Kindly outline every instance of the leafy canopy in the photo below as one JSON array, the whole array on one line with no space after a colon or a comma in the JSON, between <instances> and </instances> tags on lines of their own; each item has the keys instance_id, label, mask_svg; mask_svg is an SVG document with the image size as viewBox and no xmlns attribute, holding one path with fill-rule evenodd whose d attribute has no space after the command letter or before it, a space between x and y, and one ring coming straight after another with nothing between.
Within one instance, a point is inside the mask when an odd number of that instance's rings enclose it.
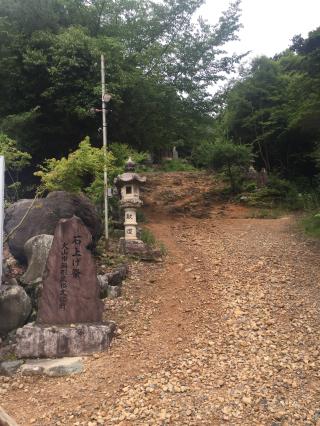
<instances>
[{"instance_id":1,"label":"leafy canopy","mask_svg":"<svg viewBox=\"0 0 320 426\"><path fill-rule=\"evenodd\" d=\"M101 125L100 114L91 114L90 109L100 107L100 54L104 53L106 60L106 78L109 92L113 95L108 116L108 136L111 143L120 142L140 150L148 150L158 154L167 148L180 144L182 152L189 153L195 143L206 136L212 120L212 113L216 108L216 103L210 89L213 84L224 78L226 73L231 73L242 57L226 55L223 45L236 38L239 27L239 0L235 0L217 21L216 25L210 25L202 19L195 20L195 15L205 0L164 0L160 2L145 0L28 0L27 5L25 0L0 0L0 32L2 39L0 50L0 97L6 101L0 103L0 128L16 140L20 148L32 154L34 165L48 158L66 156L86 135L90 135L93 146L101 145L101 139L97 130Z\"/></svg>"}]
</instances>

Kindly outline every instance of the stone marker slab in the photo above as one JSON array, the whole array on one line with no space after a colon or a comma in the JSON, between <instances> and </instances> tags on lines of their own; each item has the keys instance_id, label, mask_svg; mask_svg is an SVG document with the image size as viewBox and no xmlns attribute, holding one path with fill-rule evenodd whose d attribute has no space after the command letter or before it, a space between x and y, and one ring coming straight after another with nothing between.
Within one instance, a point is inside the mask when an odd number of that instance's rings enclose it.
<instances>
[{"instance_id":1,"label":"stone marker slab","mask_svg":"<svg viewBox=\"0 0 320 426\"><path fill-rule=\"evenodd\" d=\"M81 358L77 357L71 358L66 358L43 360L30 360L25 363L21 368L22 375L46 375L52 377L60 377L69 375L74 374L78 374L82 372L84 368L83 363Z\"/></svg>"},{"instance_id":2,"label":"stone marker slab","mask_svg":"<svg viewBox=\"0 0 320 426\"><path fill-rule=\"evenodd\" d=\"M81 324L71 325L70 327L54 326L47 327L34 324L28 324L16 331L16 342L15 353L18 358L55 358L69 356L77 356L89 354L105 350L110 346L116 327L115 323L111 321L103 324L91 324L93 325Z\"/></svg>"},{"instance_id":3,"label":"stone marker slab","mask_svg":"<svg viewBox=\"0 0 320 426\"><path fill-rule=\"evenodd\" d=\"M39 304L37 323L42 324L98 323L102 322L103 304L99 298L100 291L97 279L95 262L88 247L92 242L92 237L90 232L84 225L80 218L74 216L70 219L61 219L56 228L52 245L49 254L44 275L43 288Z\"/></svg>"}]
</instances>

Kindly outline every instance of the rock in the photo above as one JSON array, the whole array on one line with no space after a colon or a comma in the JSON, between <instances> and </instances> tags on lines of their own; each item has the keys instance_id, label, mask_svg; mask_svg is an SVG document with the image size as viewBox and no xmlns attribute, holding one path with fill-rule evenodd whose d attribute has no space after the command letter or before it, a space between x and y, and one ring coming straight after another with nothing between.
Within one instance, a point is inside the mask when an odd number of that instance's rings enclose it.
<instances>
[{"instance_id":1,"label":"rock","mask_svg":"<svg viewBox=\"0 0 320 426\"><path fill-rule=\"evenodd\" d=\"M98 281L100 289L100 298L102 299L108 297L113 293L118 295L113 297L119 297L120 293L121 293L121 289L114 289L116 290L109 289L109 285L111 287L121 286L123 280L127 277L129 268L127 264L122 264L117 266L113 271L109 272L104 275L98 275Z\"/></svg>"},{"instance_id":2,"label":"rock","mask_svg":"<svg viewBox=\"0 0 320 426\"><path fill-rule=\"evenodd\" d=\"M112 286L108 285L107 292L107 297L111 299L113 299L117 298L121 296L121 287L119 286Z\"/></svg>"},{"instance_id":3,"label":"rock","mask_svg":"<svg viewBox=\"0 0 320 426\"><path fill-rule=\"evenodd\" d=\"M20 262L26 262L27 259L24 250L25 243L31 238L38 235L45 234L53 235L58 221L62 218L69 218L75 215L81 218L84 223L88 228L92 235L94 245L98 240L102 233L102 229L101 220L93 205L85 196L78 194L74 194L63 191L56 191L49 194L46 198L37 200L34 204L23 223L11 237L8 244L11 252ZM34 200L24 199L15 203L6 210L4 226L6 235L16 226L17 226Z\"/></svg>"},{"instance_id":4,"label":"rock","mask_svg":"<svg viewBox=\"0 0 320 426\"><path fill-rule=\"evenodd\" d=\"M54 359L38 360L29 360L21 367L22 375L46 375L52 377L59 377L68 375L73 374L78 374L82 372L84 368L83 363L81 358L77 357L71 358L67 358Z\"/></svg>"},{"instance_id":5,"label":"rock","mask_svg":"<svg viewBox=\"0 0 320 426\"><path fill-rule=\"evenodd\" d=\"M5 282L6 281L9 274L9 267L8 263L5 258L2 263L2 282Z\"/></svg>"},{"instance_id":6,"label":"rock","mask_svg":"<svg viewBox=\"0 0 320 426\"><path fill-rule=\"evenodd\" d=\"M103 299L107 297L108 287L108 278L107 274L103 275L98 275L97 278L100 290L100 298Z\"/></svg>"},{"instance_id":7,"label":"rock","mask_svg":"<svg viewBox=\"0 0 320 426\"><path fill-rule=\"evenodd\" d=\"M129 255L140 258L142 260L150 261L158 259L162 257L160 250L149 246L140 240L126 240L122 237L119 242L119 250L121 254Z\"/></svg>"},{"instance_id":8,"label":"rock","mask_svg":"<svg viewBox=\"0 0 320 426\"><path fill-rule=\"evenodd\" d=\"M61 324L84 323L102 323L103 305L99 297L100 291L97 279L95 262L91 252L87 248L90 244L92 240L92 236L88 230L84 225L80 218L75 216L70 219L61 219L56 228L54 238L47 262L39 306L37 321L40 324Z\"/></svg>"},{"instance_id":9,"label":"rock","mask_svg":"<svg viewBox=\"0 0 320 426\"><path fill-rule=\"evenodd\" d=\"M50 249L52 245L53 239L52 235L41 234L31 238L25 243L24 247L24 251L27 258L28 263L28 267L26 271L20 279L21 282L26 285L36 285L42 282L46 264Z\"/></svg>"},{"instance_id":10,"label":"rock","mask_svg":"<svg viewBox=\"0 0 320 426\"><path fill-rule=\"evenodd\" d=\"M19 369L23 363L24 362L20 360L17 360L13 361L4 361L0 363L0 375L7 376L13 376Z\"/></svg>"},{"instance_id":11,"label":"rock","mask_svg":"<svg viewBox=\"0 0 320 426\"><path fill-rule=\"evenodd\" d=\"M12 286L4 285L0 287L0 335L5 336L11 331L16 329L24 325L30 314L32 308L30 299L22 287L18 286Z\"/></svg>"},{"instance_id":12,"label":"rock","mask_svg":"<svg viewBox=\"0 0 320 426\"><path fill-rule=\"evenodd\" d=\"M128 273L128 265L126 264L122 264L118 266L114 269L114 270L108 273L107 272L108 285L113 286L117 286L121 285L123 280L127 277Z\"/></svg>"},{"instance_id":13,"label":"rock","mask_svg":"<svg viewBox=\"0 0 320 426\"><path fill-rule=\"evenodd\" d=\"M76 356L89 354L105 350L109 347L115 331L116 324L110 321L106 323L93 325L81 324L71 325L70 327L64 326L51 326L45 327L34 324L28 324L17 330L16 337L16 344L15 353L18 358L53 358L69 356Z\"/></svg>"},{"instance_id":14,"label":"rock","mask_svg":"<svg viewBox=\"0 0 320 426\"><path fill-rule=\"evenodd\" d=\"M0 407L0 426L18 426L16 422Z\"/></svg>"}]
</instances>

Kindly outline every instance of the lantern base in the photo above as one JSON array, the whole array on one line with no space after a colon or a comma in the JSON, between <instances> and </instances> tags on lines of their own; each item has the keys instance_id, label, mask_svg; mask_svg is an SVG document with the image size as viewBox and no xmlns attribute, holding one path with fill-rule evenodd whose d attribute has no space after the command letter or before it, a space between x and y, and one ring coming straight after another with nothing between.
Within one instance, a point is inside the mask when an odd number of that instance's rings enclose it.
<instances>
[{"instance_id":1,"label":"lantern base","mask_svg":"<svg viewBox=\"0 0 320 426\"><path fill-rule=\"evenodd\" d=\"M151 261L156 260L162 257L160 250L154 248L149 246L142 241L137 239L135 240L127 240L124 238L120 238L119 245L119 250L121 254L129 255L137 257L143 260Z\"/></svg>"}]
</instances>

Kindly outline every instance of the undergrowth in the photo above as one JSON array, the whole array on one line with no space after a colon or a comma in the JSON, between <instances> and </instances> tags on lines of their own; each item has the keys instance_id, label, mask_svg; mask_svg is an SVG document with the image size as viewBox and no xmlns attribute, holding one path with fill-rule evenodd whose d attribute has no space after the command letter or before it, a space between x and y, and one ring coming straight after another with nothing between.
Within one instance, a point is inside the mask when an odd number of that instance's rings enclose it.
<instances>
[{"instance_id":1,"label":"undergrowth","mask_svg":"<svg viewBox=\"0 0 320 426\"><path fill-rule=\"evenodd\" d=\"M163 255L163 256L167 254L167 251L165 245L160 241L156 240L155 236L154 235L150 230L146 228L142 228L140 235L140 239L147 245L152 248L156 248L160 250L161 255Z\"/></svg>"},{"instance_id":2,"label":"undergrowth","mask_svg":"<svg viewBox=\"0 0 320 426\"><path fill-rule=\"evenodd\" d=\"M197 169L185 160L181 159L171 159L173 160L168 160L163 162L160 166L160 170L164 172L171 172L196 171Z\"/></svg>"},{"instance_id":3,"label":"undergrowth","mask_svg":"<svg viewBox=\"0 0 320 426\"><path fill-rule=\"evenodd\" d=\"M302 220L302 224L306 233L311 236L313 237L320 238L320 213L315 213L317 214L308 215L310 216L306 217Z\"/></svg>"}]
</instances>

